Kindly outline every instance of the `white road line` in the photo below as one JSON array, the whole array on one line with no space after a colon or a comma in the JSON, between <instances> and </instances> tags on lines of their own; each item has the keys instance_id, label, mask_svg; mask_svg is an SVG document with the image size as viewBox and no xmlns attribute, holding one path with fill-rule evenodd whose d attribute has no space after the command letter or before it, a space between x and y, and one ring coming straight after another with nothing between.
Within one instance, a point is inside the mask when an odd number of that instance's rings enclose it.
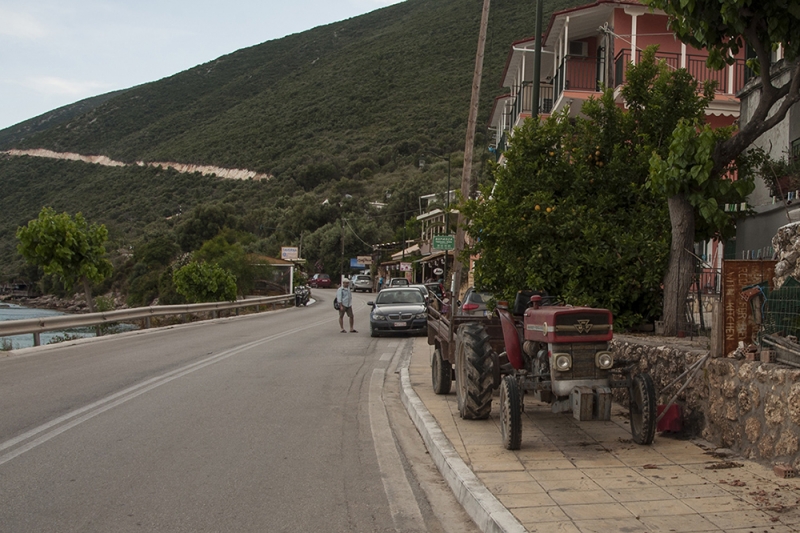
<instances>
[{"instance_id":1,"label":"white road line","mask_svg":"<svg viewBox=\"0 0 800 533\"><path fill-rule=\"evenodd\" d=\"M43 433L40 437L12 451L0 456L0 465L46 442L60 434L112 408L122 404L144 393L195 371L271 341L332 321L330 318L286 331L233 348L199 361L191 363L118 392L66 414L7 441L0 443L0 451L10 448Z\"/></svg>"},{"instance_id":2,"label":"white road line","mask_svg":"<svg viewBox=\"0 0 800 533\"><path fill-rule=\"evenodd\" d=\"M390 361L392 358L394 354L391 352L386 352L381 355L380 360L381 362Z\"/></svg>"},{"instance_id":3,"label":"white road line","mask_svg":"<svg viewBox=\"0 0 800 533\"><path fill-rule=\"evenodd\" d=\"M394 525L396 532L422 532L426 531L425 523L402 464L385 408L382 397L385 375L385 370L375 368L372 373L369 389L369 412L371 432L383 483ZM399 345L395 355L402 349Z\"/></svg>"}]
</instances>

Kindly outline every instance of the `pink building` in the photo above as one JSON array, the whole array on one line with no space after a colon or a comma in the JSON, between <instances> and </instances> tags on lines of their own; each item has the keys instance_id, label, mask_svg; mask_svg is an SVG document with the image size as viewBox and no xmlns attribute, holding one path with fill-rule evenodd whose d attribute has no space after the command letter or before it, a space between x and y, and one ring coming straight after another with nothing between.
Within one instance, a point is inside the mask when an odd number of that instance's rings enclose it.
<instances>
[{"instance_id":1,"label":"pink building","mask_svg":"<svg viewBox=\"0 0 800 533\"><path fill-rule=\"evenodd\" d=\"M744 86L747 77L743 50L734 64L719 71L706 68L707 51L686 47L667 28L667 15L630 0L600 0L594 3L557 12L552 15L542 39L539 109L542 117L569 107L571 116L577 115L588 98L599 95L603 87L614 88L619 104L623 105L619 89L625 83L627 66L640 60L642 50L653 44L659 45L658 57L674 68L686 68L698 81L713 80L717 82L716 98L707 110L707 120L714 127L730 125L738 118L740 103L735 94ZM514 42L508 54L501 85L509 89L509 93L496 99L490 118L490 127L495 131L494 144L499 156L503 150L511 131L532 115L534 50L536 45L535 37Z\"/></svg>"}]
</instances>

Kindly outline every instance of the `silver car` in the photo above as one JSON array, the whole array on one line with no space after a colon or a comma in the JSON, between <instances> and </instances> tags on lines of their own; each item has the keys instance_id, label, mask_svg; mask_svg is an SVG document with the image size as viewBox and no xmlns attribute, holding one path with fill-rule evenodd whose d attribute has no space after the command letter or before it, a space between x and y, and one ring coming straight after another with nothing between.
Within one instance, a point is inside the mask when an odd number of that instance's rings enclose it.
<instances>
[{"instance_id":1,"label":"silver car","mask_svg":"<svg viewBox=\"0 0 800 533\"><path fill-rule=\"evenodd\" d=\"M351 278L352 288L353 292L363 291L368 292L373 292L373 285L372 278L368 275L356 275Z\"/></svg>"}]
</instances>

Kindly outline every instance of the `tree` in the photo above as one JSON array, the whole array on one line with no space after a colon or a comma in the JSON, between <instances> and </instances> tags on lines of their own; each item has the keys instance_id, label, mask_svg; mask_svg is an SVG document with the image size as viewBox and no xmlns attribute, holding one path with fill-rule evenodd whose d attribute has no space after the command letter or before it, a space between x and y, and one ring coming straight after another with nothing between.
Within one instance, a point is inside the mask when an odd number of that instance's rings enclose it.
<instances>
[{"instance_id":1,"label":"tree","mask_svg":"<svg viewBox=\"0 0 800 533\"><path fill-rule=\"evenodd\" d=\"M606 91L600 100L589 100L581 110L588 118L570 119L565 113L541 123L532 119L514 133L506 165L495 169L496 184L477 201L468 202L464 211L471 222L470 232L476 242L471 252L482 255L476 267L476 283L510 299L519 288L543 289L572 303L609 307L623 326L658 317L662 310L661 289L669 249L668 230L670 223L665 195L648 181L651 155L668 156L674 130L681 119L694 123L702 118L714 89L708 85L699 92L697 84L685 70L671 70L655 59L656 48L646 49L639 64L630 66L623 94L628 110L617 107L611 91Z\"/></svg>"},{"instance_id":2,"label":"tree","mask_svg":"<svg viewBox=\"0 0 800 533\"><path fill-rule=\"evenodd\" d=\"M28 224L17 229L16 236L19 241L18 252L30 263L40 266L46 274L57 275L70 291L76 283L82 283L89 312L95 312L90 283L100 283L112 273L112 264L104 257L106 252L104 245L108 237L108 231L104 225L88 224L80 212L73 217L67 213L57 214L52 208L44 207L40 212L37 219L30 220Z\"/></svg>"},{"instance_id":3,"label":"tree","mask_svg":"<svg viewBox=\"0 0 800 533\"><path fill-rule=\"evenodd\" d=\"M237 294L236 279L230 272L213 263L204 263L193 261L174 272L173 277L176 290L191 303L199 303L213 301L235 301Z\"/></svg>"},{"instance_id":4,"label":"tree","mask_svg":"<svg viewBox=\"0 0 800 533\"><path fill-rule=\"evenodd\" d=\"M688 294L692 276L685 250L691 247L695 235L694 216L696 210L718 219L716 212L723 207L703 200L701 190L710 184L720 184L730 169L744 169L749 163L742 156L747 148L761 135L783 121L789 109L800 100L800 62L796 62L800 51L800 41L796 37L800 27L800 4L795 0L762 0L758 2L730 0L642 0L649 6L663 10L672 17L669 26L681 41L697 48L706 48L709 52L708 66L720 69L727 63L732 65L736 52L748 45L757 57L748 60L748 66L760 77L761 91L759 103L747 124L733 136L725 134L719 135L693 124L680 124L667 161L654 157L652 172L655 182L669 194L669 200L673 242L669 268L665 280L665 333L674 334L677 329L677 310ZM792 63L790 79L782 83L772 79L772 52L779 44L782 48L787 62ZM750 186L743 182L734 192L741 195ZM666 298L676 298L673 303Z\"/></svg>"},{"instance_id":5,"label":"tree","mask_svg":"<svg viewBox=\"0 0 800 533\"><path fill-rule=\"evenodd\" d=\"M207 241L196 251L192 254L193 260L209 263L213 263L233 274L236 280L238 293L243 296L247 294L254 288L259 269L250 263L242 242L246 243L255 239L252 235L228 229L225 229L217 236Z\"/></svg>"}]
</instances>

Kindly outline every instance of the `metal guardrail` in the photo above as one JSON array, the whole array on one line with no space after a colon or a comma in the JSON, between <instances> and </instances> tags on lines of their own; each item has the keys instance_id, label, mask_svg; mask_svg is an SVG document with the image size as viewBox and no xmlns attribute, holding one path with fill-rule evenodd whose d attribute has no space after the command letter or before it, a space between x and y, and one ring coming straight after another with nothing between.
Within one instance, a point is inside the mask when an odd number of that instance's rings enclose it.
<instances>
[{"instance_id":1,"label":"metal guardrail","mask_svg":"<svg viewBox=\"0 0 800 533\"><path fill-rule=\"evenodd\" d=\"M194 304L154 306L110 311L106 312L72 315L49 316L28 319L4 321L0 322L0 337L25 334L34 334L34 346L40 346L39 334L43 332L78 327L96 326L119 322L145 319L145 328L150 328L150 318L163 316L178 315L185 315L212 312L215 318L218 311L251 307L256 307L290 301L296 297L292 294L287 295L251 298L229 302L214 302Z\"/></svg>"}]
</instances>

